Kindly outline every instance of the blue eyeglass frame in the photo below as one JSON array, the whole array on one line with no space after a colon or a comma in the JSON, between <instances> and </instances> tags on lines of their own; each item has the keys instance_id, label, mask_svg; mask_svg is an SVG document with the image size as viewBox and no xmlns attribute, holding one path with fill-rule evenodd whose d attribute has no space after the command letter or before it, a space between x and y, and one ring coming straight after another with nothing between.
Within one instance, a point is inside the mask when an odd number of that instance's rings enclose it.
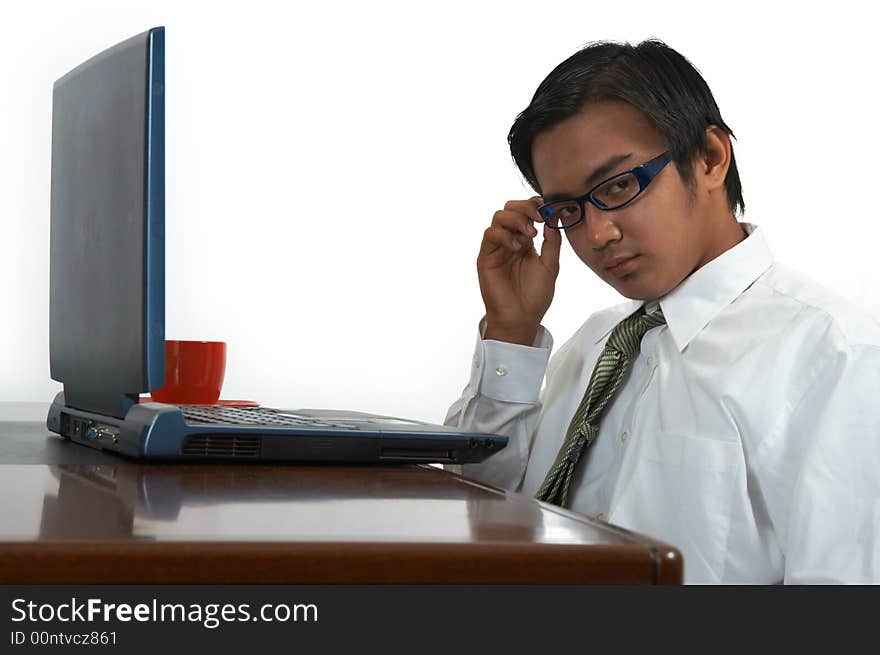
<instances>
[{"instance_id":1,"label":"blue eyeglass frame","mask_svg":"<svg viewBox=\"0 0 880 655\"><path fill-rule=\"evenodd\" d=\"M584 203L588 201L599 210L606 211L611 211L622 208L638 198L656 176L671 160L667 150L656 157L640 165L617 174L598 183L587 192L579 197L568 199L561 199L539 206L538 211L545 224L552 229L561 230L572 228L585 220L586 214ZM622 204L610 207L591 196L598 188L618 178L629 174L634 175L639 183L639 190L634 196ZM552 218L554 214L551 205L561 202L573 202L578 202L580 210L580 217L576 222L565 226L561 225L555 226L548 223L547 219ZM551 214L544 214L548 210Z\"/></svg>"}]
</instances>

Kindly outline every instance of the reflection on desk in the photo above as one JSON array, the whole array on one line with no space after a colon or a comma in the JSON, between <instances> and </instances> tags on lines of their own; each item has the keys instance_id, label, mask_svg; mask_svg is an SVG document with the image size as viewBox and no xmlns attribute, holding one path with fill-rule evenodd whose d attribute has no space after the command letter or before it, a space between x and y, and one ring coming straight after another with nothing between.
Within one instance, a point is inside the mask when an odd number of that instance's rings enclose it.
<instances>
[{"instance_id":1,"label":"reflection on desk","mask_svg":"<svg viewBox=\"0 0 880 655\"><path fill-rule=\"evenodd\" d=\"M324 465L184 464L135 462L73 444L48 433L39 423L0 423L0 583L277 583L300 584L343 583L547 583L680 582L682 566L679 553L665 544L540 503L520 494L508 493L429 466L407 465Z\"/></svg>"},{"instance_id":2,"label":"reflection on desk","mask_svg":"<svg viewBox=\"0 0 880 655\"><path fill-rule=\"evenodd\" d=\"M552 513L543 514L536 503L512 501L498 492L455 479L446 472L428 467L389 468L324 466L296 467L296 475L290 475L290 467L267 466L242 468L212 464L201 466L87 465L61 465L48 466L44 487L57 483L57 493L44 495L38 539L100 539L123 536L144 539L175 539L199 534L203 538L221 529L226 539L289 539L319 541L331 536L351 541L365 540L414 542L428 540L468 542L497 539L552 543L571 543L583 540L584 536L570 530L566 517ZM11 470L12 476L35 473Z\"/></svg>"}]
</instances>

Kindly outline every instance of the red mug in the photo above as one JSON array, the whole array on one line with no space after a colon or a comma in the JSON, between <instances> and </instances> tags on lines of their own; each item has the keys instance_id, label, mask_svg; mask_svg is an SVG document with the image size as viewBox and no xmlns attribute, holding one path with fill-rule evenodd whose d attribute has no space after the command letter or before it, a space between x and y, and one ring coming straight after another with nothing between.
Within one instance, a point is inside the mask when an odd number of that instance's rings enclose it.
<instances>
[{"instance_id":1,"label":"red mug","mask_svg":"<svg viewBox=\"0 0 880 655\"><path fill-rule=\"evenodd\" d=\"M225 342L165 340L165 383L163 387L151 391L151 397L156 402L170 404L215 404L219 399L225 374L227 346Z\"/></svg>"}]
</instances>

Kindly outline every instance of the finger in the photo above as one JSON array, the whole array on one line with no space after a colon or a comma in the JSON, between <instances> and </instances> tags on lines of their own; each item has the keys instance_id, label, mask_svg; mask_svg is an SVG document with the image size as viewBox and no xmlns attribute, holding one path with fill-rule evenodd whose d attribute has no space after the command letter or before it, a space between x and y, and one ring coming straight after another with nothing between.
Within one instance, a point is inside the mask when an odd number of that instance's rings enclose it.
<instances>
[{"instance_id":1,"label":"finger","mask_svg":"<svg viewBox=\"0 0 880 655\"><path fill-rule=\"evenodd\" d=\"M537 252L534 247L533 239L520 234L514 234L513 239L516 243L516 250L510 251L517 257L527 256L530 254L537 256Z\"/></svg>"},{"instance_id":2,"label":"finger","mask_svg":"<svg viewBox=\"0 0 880 655\"><path fill-rule=\"evenodd\" d=\"M544 236L541 248L540 258L542 262L548 269L559 272L559 263L561 243L562 239L560 230L556 230L549 227L545 223L544 230Z\"/></svg>"},{"instance_id":3,"label":"finger","mask_svg":"<svg viewBox=\"0 0 880 655\"><path fill-rule=\"evenodd\" d=\"M517 233L514 238L523 246L522 252L534 251L534 237L530 235L528 236Z\"/></svg>"},{"instance_id":4,"label":"finger","mask_svg":"<svg viewBox=\"0 0 880 655\"><path fill-rule=\"evenodd\" d=\"M533 219L528 215L518 211L506 210L499 210L493 215L492 225L504 228L512 232L516 232L528 237L536 237L538 233L533 224Z\"/></svg>"},{"instance_id":5,"label":"finger","mask_svg":"<svg viewBox=\"0 0 880 655\"><path fill-rule=\"evenodd\" d=\"M522 247L521 243L517 241L515 234L508 230L498 226L492 226L485 230L483 239L480 250L480 255L485 256L491 254L500 248L514 253L520 251Z\"/></svg>"},{"instance_id":6,"label":"finger","mask_svg":"<svg viewBox=\"0 0 880 655\"><path fill-rule=\"evenodd\" d=\"M534 196L527 200L511 200L506 202L504 209L509 211L513 211L524 214L532 221L540 221L542 220L537 210L543 203L539 196Z\"/></svg>"}]
</instances>

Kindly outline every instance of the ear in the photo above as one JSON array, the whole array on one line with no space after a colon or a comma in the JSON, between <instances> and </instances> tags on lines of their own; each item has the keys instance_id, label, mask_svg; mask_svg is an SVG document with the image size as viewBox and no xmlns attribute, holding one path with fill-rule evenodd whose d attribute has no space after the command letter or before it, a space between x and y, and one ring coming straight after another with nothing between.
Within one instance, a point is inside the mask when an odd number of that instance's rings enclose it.
<instances>
[{"instance_id":1,"label":"ear","mask_svg":"<svg viewBox=\"0 0 880 655\"><path fill-rule=\"evenodd\" d=\"M706 151L698 156L695 168L695 173L704 188L710 192L723 187L730 163L731 153L731 145L729 135L716 125L710 125L706 130Z\"/></svg>"}]
</instances>

